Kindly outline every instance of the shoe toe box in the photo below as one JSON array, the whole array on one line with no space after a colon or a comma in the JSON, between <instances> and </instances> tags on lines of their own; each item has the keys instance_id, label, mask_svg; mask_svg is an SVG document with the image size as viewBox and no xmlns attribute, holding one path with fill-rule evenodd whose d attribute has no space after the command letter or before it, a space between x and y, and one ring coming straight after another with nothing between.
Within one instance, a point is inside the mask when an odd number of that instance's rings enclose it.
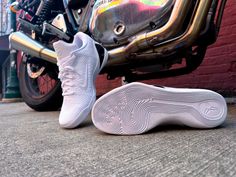
<instances>
[{"instance_id":1,"label":"shoe toe box","mask_svg":"<svg viewBox=\"0 0 236 177\"><path fill-rule=\"evenodd\" d=\"M62 108L61 111L59 118L59 123L62 128L74 128L76 127L83 121L87 118L90 112L92 107L92 102L94 101L82 102L77 101L77 103L72 102L68 103L69 102L63 102Z\"/></svg>"}]
</instances>

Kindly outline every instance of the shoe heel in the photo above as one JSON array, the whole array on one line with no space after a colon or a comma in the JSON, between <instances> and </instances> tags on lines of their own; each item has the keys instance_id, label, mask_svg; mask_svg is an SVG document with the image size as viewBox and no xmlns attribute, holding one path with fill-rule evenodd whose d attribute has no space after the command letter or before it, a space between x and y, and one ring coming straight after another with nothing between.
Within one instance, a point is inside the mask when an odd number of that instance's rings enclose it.
<instances>
[{"instance_id":1,"label":"shoe heel","mask_svg":"<svg viewBox=\"0 0 236 177\"><path fill-rule=\"evenodd\" d=\"M211 126L209 128L218 126L224 122L226 118L227 112L227 106L224 100L218 99L217 98L214 100L207 100L203 102L199 103L199 109L198 109L200 114L207 124Z\"/></svg>"},{"instance_id":2,"label":"shoe heel","mask_svg":"<svg viewBox=\"0 0 236 177\"><path fill-rule=\"evenodd\" d=\"M107 62L108 58L108 53L106 49L100 44L96 42L95 41L95 46L99 55L100 61L101 62L102 60L102 63L100 63L100 67L99 72L102 70Z\"/></svg>"}]
</instances>

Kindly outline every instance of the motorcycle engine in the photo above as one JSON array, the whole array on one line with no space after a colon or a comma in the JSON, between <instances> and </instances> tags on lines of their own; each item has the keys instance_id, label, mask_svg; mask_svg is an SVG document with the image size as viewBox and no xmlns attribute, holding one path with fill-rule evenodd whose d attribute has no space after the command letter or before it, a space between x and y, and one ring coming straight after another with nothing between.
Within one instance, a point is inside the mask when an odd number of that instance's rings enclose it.
<instances>
[{"instance_id":1,"label":"motorcycle engine","mask_svg":"<svg viewBox=\"0 0 236 177\"><path fill-rule=\"evenodd\" d=\"M90 20L89 29L95 40L101 43L107 47L115 47L127 43L128 39L139 33L159 28L165 24L168 20L174 4L176 0L97 0L94 5L92 15Z\"/></svg>"}]
</instances>

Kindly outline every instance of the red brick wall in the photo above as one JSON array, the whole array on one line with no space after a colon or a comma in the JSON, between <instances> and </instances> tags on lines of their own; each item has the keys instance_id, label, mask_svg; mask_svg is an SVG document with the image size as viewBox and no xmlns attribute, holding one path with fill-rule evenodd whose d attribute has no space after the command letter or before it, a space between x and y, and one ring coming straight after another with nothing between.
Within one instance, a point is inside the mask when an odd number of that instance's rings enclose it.
<instances>
[{"instance_id":1,"label":"red brick wall","mask_svg":"<svg viewBox=\"0 0 236 177\"><path fill-rule=\"evenodd\" d=\"M222 24L221 30L217 42L213 45L209 47L205 58L203 62L199 68L190 74L176 77L172 78L159 79L148 81L146 82L152 84L156 84L175 87L181 87L206 88L214 90L225 94L226 95L236 95L236 0L228 0L225 11ZM112 81L107 81L105 76L99 76L97 82L98 96L116 87L121 85L120 78Z\"/></svg>"}]
</instances>

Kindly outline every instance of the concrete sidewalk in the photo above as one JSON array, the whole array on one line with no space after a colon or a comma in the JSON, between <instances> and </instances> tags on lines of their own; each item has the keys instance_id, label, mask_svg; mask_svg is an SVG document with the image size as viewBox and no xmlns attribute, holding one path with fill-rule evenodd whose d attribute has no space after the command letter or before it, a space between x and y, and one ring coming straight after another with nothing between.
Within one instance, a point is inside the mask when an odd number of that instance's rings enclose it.
<instances>
[{"instance_id":1,"label":"concrete sidewalk","mask_svg":"<svg viewBox=\"0 0 236 177\"><path fill-rule=\"evenodd\" d=\"M144 135L132 136L115 136L102 133L93 126L91 120L85 121L79 128L72 130L65 130L58 127L58 118L59 112L36 112L32 110L23 103L0 103L0 176L8 177L21 176L19 177L48 176L59 176L63 177L68 176L96 176L94 177L117 176L143 176L172 176L176 177L185 176L221 176L227 177L236 176L236 106L229 106L229 112L227 122L221 127L216 129L206 130L201 130L185 128L176 126L172 127L158 127L154 130Z\"/></svg>"}]
</instances>

